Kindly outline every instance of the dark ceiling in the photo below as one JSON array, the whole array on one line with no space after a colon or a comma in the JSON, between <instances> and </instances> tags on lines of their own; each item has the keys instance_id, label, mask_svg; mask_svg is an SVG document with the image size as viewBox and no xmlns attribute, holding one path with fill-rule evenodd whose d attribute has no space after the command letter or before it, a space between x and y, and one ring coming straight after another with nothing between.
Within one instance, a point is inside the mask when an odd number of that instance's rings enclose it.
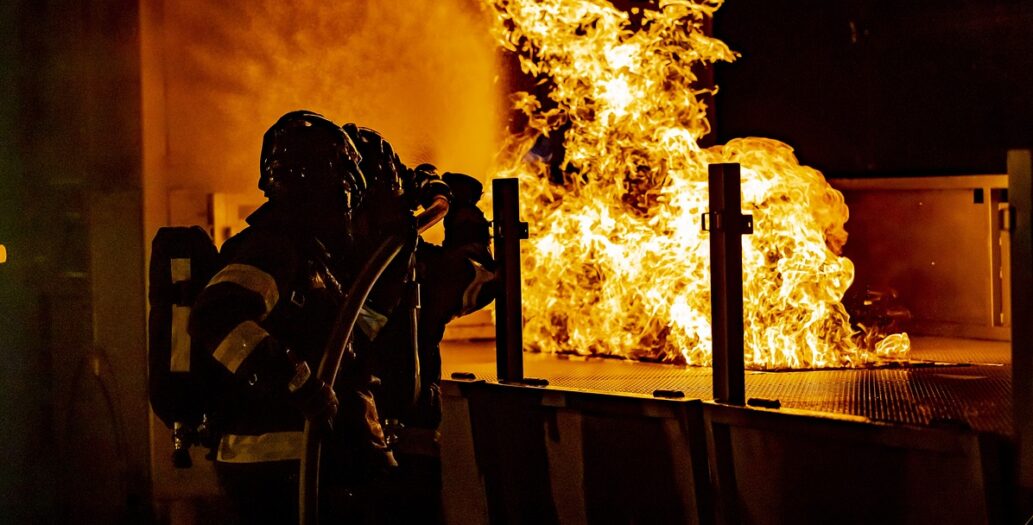
<instances>
[{"instance_id":1,"label":"dark ceiling","mask_svg":"<svg viewBox=\"0 0 1033 525\"><path fill-rule=\"evenodd\" d=\"M882 0L730 0L716 14L715 34L743 55L735 64L718 65L716 76L721 89L717 99L716 123L720 141L751 135L777 138L793 145L801 161L825 171L829 176L882 176L1004 172L1006 149L1033 145L1033 35L1033 2L960 0L905 2Z\"/></svg>"}]
</instances>

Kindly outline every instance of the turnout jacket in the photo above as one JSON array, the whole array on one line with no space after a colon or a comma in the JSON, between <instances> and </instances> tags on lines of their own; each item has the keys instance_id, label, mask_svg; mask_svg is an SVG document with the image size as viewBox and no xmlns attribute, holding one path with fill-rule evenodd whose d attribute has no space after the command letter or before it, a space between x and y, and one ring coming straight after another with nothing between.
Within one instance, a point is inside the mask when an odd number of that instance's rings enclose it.
<instances>
[{"instance_id":1,"label":"turnout jacket","mask_svg":"<svg viewBox=\"0 0 1033 525\"><path fill-rule=\"evenodd\" d=\"M190 335L201 342L224 369L222 393L211 416L213 426L222 436L215 456L220 462L249 463L299 459L302 453L304 416L291 398L292 389L296 389L298 364L303 360L315 374L343 296L342 283L351 282L347 267L354 262L342 260L342 249L333 250L306 228L293 223L291 217L269 202L247 218L248 228L226 242L222 251L226 266L216 274L198 297L190 318ZM327 443L374 461L377 454L389 456L370 390L371 377L368 364L354 354L345 357L335 388L340 404L332 438ZM379 326L368 326L363 329L375 334ZM367 323L376 316L363 316Z\"/></svg>"}]
</instances>

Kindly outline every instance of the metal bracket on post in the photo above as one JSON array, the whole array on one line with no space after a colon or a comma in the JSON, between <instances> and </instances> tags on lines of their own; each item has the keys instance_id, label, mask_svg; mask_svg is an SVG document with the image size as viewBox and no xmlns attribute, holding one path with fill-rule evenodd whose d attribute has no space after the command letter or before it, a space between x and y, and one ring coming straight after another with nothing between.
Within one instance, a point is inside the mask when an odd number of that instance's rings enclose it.
<instances>
[{"instance_id":1,"label":"metal bracket on post","mask_svg":"<svg viewBox=\"0 0 1033 525\"><path fill-rule=\"evenodd\" d=\"M712 327L713 353L713 395L717 402L742 406L745 401L744 358L744 337L741 236L753 232L752 216L741 214L741 194L740 165L735 163L709 165L709 212L702 217L702 229L710 232Z\"/></svg>"},{"instance_id":2,"label":"metal bracket on post","mask_svg":"<svg viewBox=\"0 0 1033 525\"><path fill-rule=\"evenodd\" d=\"M514 178L493 179L493 226L495 257L501 290L496 300L496 345L497 375L500 382L524 382L523 361L521 276L520 259L520 240L528 238L528 224L519 220L518 179Z\"/></svg>"}]
</instances>

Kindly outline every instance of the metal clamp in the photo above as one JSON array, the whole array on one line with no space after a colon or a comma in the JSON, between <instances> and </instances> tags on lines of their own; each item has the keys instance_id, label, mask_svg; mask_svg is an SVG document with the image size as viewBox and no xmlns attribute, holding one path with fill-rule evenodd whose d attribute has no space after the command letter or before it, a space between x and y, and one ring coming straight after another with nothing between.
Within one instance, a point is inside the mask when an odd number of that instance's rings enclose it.
<instances>
[{"instance_id":1,"label":"metal clamp","mask_svg":"<svg viewBox=\"0 0 1033 525\"><path fill-rule=\"evenodd\" d=\"M723 220L723 215L722 211L712 211L701 214L701 231L725 231L727 226L729 232L744 235L748 235L753 233L753 216L750 214L740 214L736 218L734 214L729 218L739 220ZM709 227L713 224L713 228Z\"/></svg>"},{"instance_id":2,"label":"metal clamp","mask_svg":"<svg viewBox=\"0 0 1033 525\"><path fill-rule=\"evenodd\" d=\"M522 240L529 239L529 223L522 221L518 221L514 226L517 239ZM496 222L494 221L489 221L489 225L491 226L494 233L492 236L493 239L502 240L506 238L506 229L503 227L495 228Z\"/></svg>"}]
</instances>

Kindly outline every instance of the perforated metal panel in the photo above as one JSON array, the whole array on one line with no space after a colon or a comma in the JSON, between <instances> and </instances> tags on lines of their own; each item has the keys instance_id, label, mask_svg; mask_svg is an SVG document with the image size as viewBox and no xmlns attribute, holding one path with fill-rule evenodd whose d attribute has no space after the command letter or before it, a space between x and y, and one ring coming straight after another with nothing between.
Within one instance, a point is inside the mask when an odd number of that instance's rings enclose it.
<instances>
[{"instance_id":1,"label":"perforated metal panel","mask_svg":"<svg viewBox=\"0 0 1033 525\"><path fill-rule=\"evenodd\" d=\"M786 408L860 416L880 421L923 426L970 427L976 431L1011 435L1011 372L1008 343L940 338L914 338L913 359L928 361L906 368L781 372L746 372L746 398L776 399ZM558 388L643 395L652 395L655 390L675 390L683 392L687 398L711 399L711 370L707 368L685 368L676 366L593 358L589 359L525 353L525 376L548 379L550 386ZM479 379L496 381L492 342L451 344L443 348L443 377L447 380L453 372L471 372Z\"/></svg>"}]
</instances>

